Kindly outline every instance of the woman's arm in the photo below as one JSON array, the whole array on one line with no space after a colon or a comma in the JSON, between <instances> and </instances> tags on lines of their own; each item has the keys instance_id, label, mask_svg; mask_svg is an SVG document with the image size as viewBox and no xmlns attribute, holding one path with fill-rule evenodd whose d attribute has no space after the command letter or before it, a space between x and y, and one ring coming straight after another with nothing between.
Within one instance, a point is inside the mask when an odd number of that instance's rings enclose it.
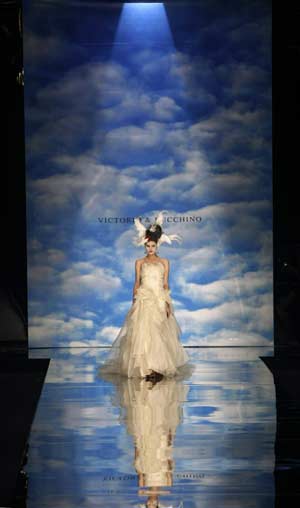
<instances>
[{"instance_id":1,"label":"woman's arm","mask_svg":"<svg viewBox=\"0 0 300 508\"><path fill-rule=\"evenodd\" d=\"M164 259L164 267L165 265L164 275L163 286L165 290L169 290L169 261L166 259ZM166 312L168 318L170 316L171 310L169 302L166 301Z\"/></svg>"},{"instance_id":2,"label":"woman's arm","mask_svg":"<svg viewBox=\"0 0 300 508\"><path fill-rule=\"evenodd\" d=\"M136 292L140 285L140 272L141 262L140 260L136 260L135 265L135 281L133 291L133 301L135 298Z\"/></svg>"},{"instance_id":3,"label":"woman's arm","mask_svg":"<svg viewBox=\"0 0 300 508\"><path fill-rule=\"evenodd\" d=\"M164 289L169 289L169 263L168 259L164 259L164 264L165 268L164 275L164 280L163 285Z\"/></svg>"}]
</instances>

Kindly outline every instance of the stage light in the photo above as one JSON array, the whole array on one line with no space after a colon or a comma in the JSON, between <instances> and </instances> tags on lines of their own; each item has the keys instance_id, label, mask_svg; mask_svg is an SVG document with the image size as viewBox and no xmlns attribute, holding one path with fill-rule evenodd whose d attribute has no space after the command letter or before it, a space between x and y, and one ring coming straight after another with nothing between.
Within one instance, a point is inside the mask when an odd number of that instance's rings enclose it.
<instances>
[{"instance_id":1,"label":"stage light","mask_svg":"<svg viewBox=\"0 0 300 508\"><path fill-rule=\"evenodd\" d=\"M157 7L158 6L163 6L163 3L159 2L127 2L123 5L125 6L129 6L137 10L142 9L147 9L149 10Z\"/></svg>"},{"instance_id":2,"label":"stage light","mask_svg":"<svg viewBox=\"0 0 300 508\"><path fill-rule=\"evenodd\" d=\"M132 44L146 46L161 45L174 47L174 45L164 5L163 3L153 2L146 2L130 3L126 2L123 6L115 39L115 43L124 44Z\"/></svg>"}]
</instances>

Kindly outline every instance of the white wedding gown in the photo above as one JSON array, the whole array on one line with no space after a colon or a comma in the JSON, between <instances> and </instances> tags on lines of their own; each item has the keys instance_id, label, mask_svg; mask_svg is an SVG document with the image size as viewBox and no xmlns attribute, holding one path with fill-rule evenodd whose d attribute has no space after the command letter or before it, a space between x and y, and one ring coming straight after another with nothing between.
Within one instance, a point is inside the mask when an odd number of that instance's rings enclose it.
<instances>
[{"instance_id":1,"label":"white wedding gown","mask_svg":"<svg viewBox=\"0 0 300 508\"><path fill-rule=\"evenodd\" d=\"M175 317L170 291L163 288L164 272L164 265L161 261L153 263L143 262L141 268L141 282L136 294L136 299L127 314L123 325L118 335L112 345L110 353L104 364L99 368L99 373L114 373L129 377L144 377L153 370L166 376L171 377L180 373L180 368L188 362L189 357L180 342L181 330ZM166 309L166 302L170 304L171 314L167 318Z\"/></svg>"}]
</instances>

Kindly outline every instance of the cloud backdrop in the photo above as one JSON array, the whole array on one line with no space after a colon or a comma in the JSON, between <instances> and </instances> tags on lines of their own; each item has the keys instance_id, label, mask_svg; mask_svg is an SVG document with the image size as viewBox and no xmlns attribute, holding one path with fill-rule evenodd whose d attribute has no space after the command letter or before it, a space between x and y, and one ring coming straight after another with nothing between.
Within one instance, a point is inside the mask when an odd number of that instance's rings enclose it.
<instances>
[{"instance_id":1,"label":"cloud backdrop","mask_svg":"<svg viewBox=\"0 0 300 508\"><path fill-rule=\"evenodd\" d=\"M154 6L147 20L147 37L143 37L144 17L136 11L125 19L120 6L89 2L84 5L41 1L27 5L24 15L24 51L26 78L25 99L29 246L30 346L37 346L100 345L110 345L129 309L134 275L134 260L144 254L132 245L133 229L131 222L100 222L99 218L140 216L153 218L161 208L177 221L165 223L166 231L180 233L185 240L181 246L161 247L161 256L169 258L171 266L170 283L178 320L183 332L182 343L192 345L266 345L272 341L272 260L271 97L270 12L265 2L229 2L225 10L223 1L166 5L167 18ZM198 223L181 218L202 217ZM160 36L154 29L160 22Z\"/></svg>"}]
</instances>

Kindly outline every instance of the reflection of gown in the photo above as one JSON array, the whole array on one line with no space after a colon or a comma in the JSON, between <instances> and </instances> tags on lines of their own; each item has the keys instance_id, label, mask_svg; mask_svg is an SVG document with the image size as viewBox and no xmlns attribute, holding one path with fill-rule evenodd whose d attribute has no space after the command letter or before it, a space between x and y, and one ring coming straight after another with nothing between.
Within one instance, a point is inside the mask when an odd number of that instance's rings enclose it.
<instances>
[{"instance_id":1,"label":"reflection of gown","mask_svg":"<svg viewBox=\"0 0 300 508\"><path fill-rule=\"evenodd\" d=\"M165 378L150 389L151 383L143 379L131 379L120 381L117 385L116 404L121 406L122 419L126 426L128 433L134 437L135 449L134 465L139 477L139 486L151 487L156 486L170 486L174 483L172 478L174 469L173 452L173 441L178 424L182 421L183 411L181 406L187 399L189 386L173 378Z\"/></svg>"},{"instance_id":2,"label":"reflection of gown","mask_svg":"<svg viewBox=\"0 0 300 508\"><path fill-rule=\"evenodd\" d=\"M170 296L170 290L163 289L164 267L162 262L149 263L143 262L141 268L141 282L136 294L136 298L127 315L124 323L112 346L109 356L105 363L100 369L100 373L111 372L130 377L144 377L153 370L167 376L173 376L180 372L179 368L188 362L189 357L180 342L181 331L173 312L173 306ZM167 318L166 309L166 301L170 304L171 314Z\"/></svg>"}]
</instances>

